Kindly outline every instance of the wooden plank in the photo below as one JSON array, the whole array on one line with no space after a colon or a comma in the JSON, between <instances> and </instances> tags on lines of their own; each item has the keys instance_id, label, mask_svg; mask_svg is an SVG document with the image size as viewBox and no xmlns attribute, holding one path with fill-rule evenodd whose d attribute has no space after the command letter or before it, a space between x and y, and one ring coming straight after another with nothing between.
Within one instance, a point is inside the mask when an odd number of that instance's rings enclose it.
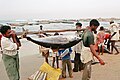
<instances>
[{"instance_id":1,"label":"wooden plank","mask_svg":"<svg viewBox=\"0 0 120 80\"><path fill-rule=\"evenodd\" d=\"M30 31L26 30L22 32L16 32L17 35L22 36L26 34L34 34L45 33L49 32L50 33L59 32L63 32L76 31L83 31L87 28L85 28L81 29L77 30L79 29L69 29L57 30L48 30L36 31ZM119 40L115 42L120 42L120 40ZM120 29L119 32L120 34Z\"/></svg>"},{"instance_id":2,"label":"wooden plank","mask_svg":"<svg viewBox=\"0 0 120 80\"><path fill-rule=\"evenodd\" d=\"M74 31L81 31L85 30L85 28L83 29L78 29L80 30L76 29L71 29L59 30L45 30L42 32L61 32Z\"/></svg>"},{"instance_id":3,"label":"wooden plank","mask_svg":"<svg viewBox=\"0 0 120 80\"><path fill-rule=\"evenodd\" d=\"M36 34L49 32L50 33L57 32L61 32L74 31L81 31L85 30L85 28L83 29L78 29L80 30L76 29L70 29L58 30L48 30L36 31L30 31L26 30L26 32L25 30L26 34ZM20 35L24 33L24 31L22 32L16 32L17 35Z\"/></svg>"}]
</instances>

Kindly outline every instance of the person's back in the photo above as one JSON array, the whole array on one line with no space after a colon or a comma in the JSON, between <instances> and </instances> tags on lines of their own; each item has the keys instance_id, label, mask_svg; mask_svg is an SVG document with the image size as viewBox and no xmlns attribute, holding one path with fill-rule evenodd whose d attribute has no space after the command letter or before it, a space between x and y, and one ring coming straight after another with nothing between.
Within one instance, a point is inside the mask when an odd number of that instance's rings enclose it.
<instances>
[{"instance_id":1,"label":"person's back","mask_svg":"<svg viewBox=\"0 0 120 80\"><path fill-rule=\"evenodd\" d=\"M115 31L117 33L113 36L112 36L111 40L119 40L119 28L118 30L119 26L117 23L111 23L110 28L109 28L111 32L111 36Z\"/></svg>"},{"instance_id":2,"label":"person's back","mask_svg":"<svg viewBox=\"0 0 120 80\"><path fill-rule=\"evenodd\" d=\"M72 49L70 48L66 49L61 49L58 51L60 56L61 54L62 56L62 60L65 60L70 59L70 54L72 53Z\"/></svg>"},{"instance_id":3,"label":"person's back","mask_svg":"<svg viewBox=\"0 0 120 80\"><path fill-rule=\"evenodd\" d=\"M103 43L104 41L105 34L104 29L105 28L101 26L99 31L97 35L98 40L97 38L97 40L99 43Z\"/></svg>"},{"instance_id":4,"label":"person's back","mask_svg":"<svg viewBox=\"0 0 120 80\"><path fill-rule=\"evenodd\" d=\"M105 33L105 35L104 39L106 40L110 38L111 37L110 33Z\"/></svg>"},{"instance_id":5,"label":"person's back","mask_svg":"<svg viewBox=\"0 0 120 80\"><path fill-rule=\"evenodd\" d=\"M102 48L102 54L100 55L103 55L104 51L104 40L105 34L103 30L102 30L98 33L97 37L98 49L98 56L100 53L101 48L100 50L101 46Z\"/></svg>"},{"instance_id":6,"label":"person's back","mask_svg":"<svg viewBox=\"0 0 120 80\"><path fill-rule=\"evenodd\" d=\"M117 54L115 55L119 54L119 52L116 46L115 47L115 42L119 40L119 29L118 31L119 26L116 22L115 24L114 21L111 21L110 23L110 27L109 28L111 32L111 41L110 39L111 43L111 53L113 53L113 48L118 52L114 54Z\"/></svg>"},{"instance_id":7,"label":"person's back","mask_svg":"<svg viewBox=\"0 0 120 80\"><path fill-rule=\"evenodd\" d=\"M94 45L94 37L93 33L88 30L87 29L83 35L82 34L83 43L85 47L90 47L90 44L93 43ZM89 38L88 39L88 37L89 37Z\"/></svg>"},{"instance_id":8,"label":"person's back","mask_svg":"<svg viewBox=\"0 0 120 80\"><path fill-rule=\"evenodd\" d=\"M104 31L101 31L97 34L98 42L103 43L104 41L105 34Z\"/></svg>"},{"instance_id":9,"label":"person's back","mask_svg":"<svg viewBox=\"0 0 120 80\"><path fill-rule=\"evenodd\" d=\"M72 49L70 48L66 48L68 49L62 49L58 51L60 55L61 58L62 56L62 78L66 78L66 64L67 66L70 79L71 78L73 78L72 73L72 66L70 56L71 52L72 54Z\"/></svg>"}]
</instances>

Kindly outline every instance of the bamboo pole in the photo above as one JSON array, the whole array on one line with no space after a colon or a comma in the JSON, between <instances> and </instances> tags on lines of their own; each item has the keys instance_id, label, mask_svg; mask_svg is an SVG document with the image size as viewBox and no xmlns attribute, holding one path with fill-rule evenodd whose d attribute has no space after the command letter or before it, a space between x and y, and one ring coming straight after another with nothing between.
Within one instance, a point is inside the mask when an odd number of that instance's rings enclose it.
<instances>
[{"instance_id":1,"label":"bamboo pole","mask_svg":"<svg viewBox=\"0 0 120 80\"><path fill-rule=\"evenodd\" d=\"M85 28L83 29L78 29L80 30L76 29L70 29L58 30L48 30L36 31L30 31L26 30L22 32L16 32L17 35L22 35L23 33L30 34L36 34L49 32L50 33L57 32L61 32L74 31L81 31L85 30Z\"/></svg>"},{"instance_id":2,"label":"bamboo pole","mask_svg":"<svg viewBox=\"0 0 120 80\"><path fill-rule=\"evenodd\" d=\"M50 33L59 32L63 32L76 31L83 31L87 29L85 28L81 29L77 30L79 29L69 29L57 30L48 30L36 31L31 31L25 30L22 32L16 32L16 34L21 36L21 38L24 38L24 35L31 34L40 34L49 32ZM119 40L115 42L120 42L120 40ZM120 29L119 32L120 34Z\"/></svg>"}]
</instances>

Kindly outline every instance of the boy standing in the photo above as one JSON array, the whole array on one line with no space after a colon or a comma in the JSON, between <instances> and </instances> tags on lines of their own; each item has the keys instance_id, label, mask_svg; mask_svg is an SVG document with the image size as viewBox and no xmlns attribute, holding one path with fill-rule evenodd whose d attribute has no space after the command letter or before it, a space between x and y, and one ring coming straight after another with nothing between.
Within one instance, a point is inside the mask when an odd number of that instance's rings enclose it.
<instances>
[{"instance_id":1,"label":"boy standing","mask_svg":"<svg viewBox=\"0 0 120 80\"><path fill-rule=\"evenodd\" d=\"M75 54L74 61L74 65L73 72L77 72L83 70L83 64L80 59L81 54L80 56L81 51L82 43L80 42L73 47ZM78 29L78 30L82 28L82 24L80 23L76 23L76 29ZM82 33L81 31L78 31L74 34L78 37L81 37Z\"/></svg>"},{"instance_id":2,"label":"boy standing","mask_svg":"<svg viewBox=\"0 0 120 80\"><path fill-rule=\"evenodd\" d=\"M100 55L103 55L104 51L104 43L105 33L104 28L105 27L101 26L99 31L97 35L97 39L98 47L98 53L99 51L98 56L100 53L100 48L102 45L102 54Z\"/></svg>"},{"instance_id":3,"label":"boy standing","mask_svg":"<svg viewBox=\"0 0 120 80\"><path fill-rule=\"evenodd\" d=\"M58 51L60 55L60 56L62 59L62 78L66 78L66 64L68 68L69 77L72 78L73 78L72 73L72 67L71 63L70 54L72 53L72 49L70 48L66 49L62 49Z\"/></svg>"}]
</instances>

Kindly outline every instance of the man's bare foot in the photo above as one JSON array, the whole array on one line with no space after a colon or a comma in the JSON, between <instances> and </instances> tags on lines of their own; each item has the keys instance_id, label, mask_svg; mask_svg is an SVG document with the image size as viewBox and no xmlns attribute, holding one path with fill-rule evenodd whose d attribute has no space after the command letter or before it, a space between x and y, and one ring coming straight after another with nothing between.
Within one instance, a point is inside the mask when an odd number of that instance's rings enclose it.
<instances>
[{"instance_id":1,"label":"man's bare foot","mask_svg":"<svg viewBox=\"0 0 120 80\"><path fill-rule=\"evenodd\" d=\"M120 53L118 52L116 53L114 54L117 55Z\"/></svg>"},{"instance_id":2,"label":"man's bare foot","mask_svg":"<svg viewBox=\"0 0 120 80\"><path fill-rule=\"evenodd\" d=\"M71 78L73 78L73 76L68 76Z\"/></svg>"},{"instance_id":3,"label":"man's bare foot","mask_svg":"<svg viewBox=\"0 0 120 80\"><path fill-rule=\"evenodd\" d=\"M113 54L113 52L110 53Z\"/></svg>"}]
</instances>

